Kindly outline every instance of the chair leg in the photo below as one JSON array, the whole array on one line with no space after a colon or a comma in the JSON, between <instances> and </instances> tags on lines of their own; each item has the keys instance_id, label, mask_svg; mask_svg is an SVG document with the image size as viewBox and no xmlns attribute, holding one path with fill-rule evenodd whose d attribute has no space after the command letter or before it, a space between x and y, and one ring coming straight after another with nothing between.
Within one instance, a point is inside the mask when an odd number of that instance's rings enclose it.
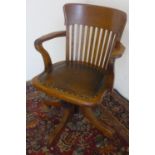
<instances>
[{"instance_id":1,"label":"chair leg","mask_svg":"<svg viewBox=\"0 0 155 155\"><path fill-rule=\"evenodd\" d=\"M57 127L53 130L55 131L53 131L49 134L48 145L51 145L54 140L55 140L58 135L59 137L59 134L68 121L70 117L73 113L73 108L65 108L64 111L63 117L60 124L56 126Z\"/></svg>"},{"instance_id":2,"label":"chair leg","mask_svg":"<svg viewBox=\"0 0 155 155\"><path fill-rule=\"evenodd\" d=\"M102 108L102 112L103 114L100 119L102 123L103 121L105 122L115 130L128 144L129 141L129 131L116 117L112 114L113 113L107 110L109 109L107 109L102 105L101 104Z\"/></svg>"},{"instance_id":3,"label":"chair leg","mask_svg":"<svg viewBox=\"0 0 155 155\"><path fill-rule=\"evenodd\" d=\"M119 134L128 144L129 140L129 132L127 128L107 109L102 105L100 105L102 110L102 115L97 119L93 112L92 113L92 109L87 107L82 107L83 112L86 118L87 117L90 121L91 122L96 126L97 130L98 129L105 135L109 136L110 135L111 137L113 133L113 138L115 138L114 129L115 131L115 133ZM107 125L103 124L106 123ZM111 127L112 129L109 128Z\"/></svg>"},{"instance_id":4,"label":"chair leg","mask_svg":"<svg viewBox=\"0 0 155 155\"><path fill-rule=\"evenodd\" d=\"M94 114L91 107L81 107L81 110L83 114L90 122L91 123L99 130L106 136L110 138L112 138L115 132L115 131L103 122L99 121Z\"/></svg>"}]
</instances>

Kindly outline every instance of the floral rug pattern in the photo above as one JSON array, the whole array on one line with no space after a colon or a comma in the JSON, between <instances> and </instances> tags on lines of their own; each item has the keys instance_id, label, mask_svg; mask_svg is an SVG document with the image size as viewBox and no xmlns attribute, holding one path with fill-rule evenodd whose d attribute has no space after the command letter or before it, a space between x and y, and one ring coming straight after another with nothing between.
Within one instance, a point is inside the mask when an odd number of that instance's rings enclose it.
<instances>
[{"instance_id":1,"label":"floral rug pattern","mask_svg":"<svg viewBox=\"0 0 155 155\"><path fill-rule=\"evenodd\" d=\"M50 133L54 132L55 126L59 124L63 116L63 107L46 106L44 103L45 98L53 102L59 101L55 98L51 98L47 96L43 93L36 90L31 84L31 82L27 82L26 91L27 89L27 99L26 103L27 111L27 126L26 149L27 155L129 155L128 148L128 144L122 140L119 136L113 140L111 140L101 134L101 132L91 125L87 119L83 117L81 112L73 114L66 125L63 129L59 136L55 139L54 143L50 146L47 145L47 140ZM103 105L110 109L112 112L124 126L128 127L128 112L123 106L119 104L119 102L114 100L111 96L107 94L107 96L105 96ZM99 112L96 109L95 112Z\"/></svg>"}]
</instances>

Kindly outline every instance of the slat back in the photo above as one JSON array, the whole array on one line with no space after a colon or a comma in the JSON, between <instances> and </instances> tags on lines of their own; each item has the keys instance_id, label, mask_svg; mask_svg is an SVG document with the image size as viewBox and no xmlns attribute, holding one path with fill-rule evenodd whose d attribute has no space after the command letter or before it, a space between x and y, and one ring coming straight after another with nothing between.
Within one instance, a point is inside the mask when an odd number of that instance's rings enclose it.
<instances>
[{"instance_id":1,"label":"slat back","mask_svg":"<svg viewBox=\"0 0 155 155\"><path fill-rule=\"evenodd\" d=\"M69 61L76 61L90 64L97 67L105 69L107 68L110 56L116 42L120 40L125 25L126 19L126 15L124 12L117 10L105 7L101 7L92 5L82 4L67 4L64 6L65 22L67 29L66 52L66 60Z\"/></svg>"}]
</instances>

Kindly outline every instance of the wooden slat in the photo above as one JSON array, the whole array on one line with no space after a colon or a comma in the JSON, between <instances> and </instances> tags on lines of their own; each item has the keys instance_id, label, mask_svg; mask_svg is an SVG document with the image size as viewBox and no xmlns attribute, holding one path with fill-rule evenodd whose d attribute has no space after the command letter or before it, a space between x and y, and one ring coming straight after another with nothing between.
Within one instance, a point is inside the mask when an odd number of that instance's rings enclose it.
<instances>
[{"instance_id":1,"label":"wooden slat","mask_svg":"<svg viewBox=\"0 0 155 155\"><path fill-rule=\"evenodd\" d=\"M67 26L66 29L67 30L66 33L66 60L69 61L70 55L70 39L69 34L70 36L69 26Z\"/></svg>"},{"instance_id":2,"label":"wooden slat","mask_svg":"<svg viewBox=\"0 0 155 155\"><path fill-rule=\"evenodd\" d=\"M102 55L102 48L105 35L105 30L101 29L103 30L102 33L101 39L99 47L99 52L98 50L99 53L97 58L97 62L96 60L97 63L97 66L101 65L100 64L100 59Z\"/></svg>"},{"instance_id":3,"label":"wooden slat","mask_svg":"<svg viewBox=\"0 0 155 155\"><path fill-rule=\"evenodd\" d=\"M74 59L74 25L72 25L71 34L72 38L71 39L71 61L75 60Z\"/></svg>"},{"instance_id":4,"label":"wooden slat","mask_svg":"<svg viewBox=\"0 0 155 155\"><path fill-rule=\"evenodd\" d=\"M91 63L91 61L93 49L94 36L95 32L95 27L92 27L92 32L91 37L90 48L88 60L88 63Z\"/></svg>"},{"instance_id":5,"label":"wooden slat","mask_svg":"<svg viewBox=\"0 0 155 155\"><path fill-rule=\"evenodd\" d=\"M85 28L83 24L82 26L81 37L81 41L80 54L80 61L82 61L82 56L83 52L82 54L83 50L84 40L84 36Z\"/></svg>"},{"instance_id":6,"label":"wooden slat","mask_svg":"<svg viewBox=\"0 0 155 155\"><path fill-rule=\"evenodd\" d=\"M86 45L86 41L87 31L87 26L85 26L84 37L83 43L82 56L82 62L84 62L84 58Z\"/></svg>"},{"instance_id":7,"label":"wooden slat","mask_svg":"<svg viewBox=\"0 0 155 155\"><path fill-rule=\"evenodd\" d=\"M78 43L79 41L78 48L78 61L80 61L80 55L81 43L82 31L82 25L78 25L79 27L79 38Z\"/></svg>"},{"instance_id":8,"label":"wooden slat","mask_svg":"<svg viewBox=\"0 0 155 155\"><path fill-rule=\"evenodd\" d=\"M112 32L109 32L109 37L108 38L107 45L104 57L103 61L102 68L105 69L105 66L108 55L110 51L110 49L111 45L110 47L112 40Z\"/></svg>"},{"instance_id":9,"label":"wooden slat","mask_svg":"<svg viewBox=\"0 0 155 155\"><path fill-rule=\"evenodd\" d=\"M76 45L75 43L76 47L75 50L76 48L75 53L76 51L75 56L75 60L78 61L79 49L79 42L80 44L79 39L80 29L80 25L76 25Z\"/></svg>"},{"instance_id":10,"label":"wooden slat","mask_svg":"<svg viewBox=\"0 0 155 155\"><path fill-rule=\"evenodd\" d=\"M112 36L109 49L107 58L105 64L105 69L107 69L107 68L109 61L112 51L113 48L115 43L116 35L117 34L112 33Z\"/></svg>"},{"instance_id":11,"label":"wooden slat","mask_svg":"<svg viewBox=\"0 0 155 155\"><path fill-rule=\"evenodd\" d=\"M103 63L106 52L108 42L109 38L109 31L107 31L105 38L106 36L105 41L105 43L103 43L102 54L100 65L100 67L102 67L104 62Z\"/></svg>"},{"instance_id":12,"label":"wooden slat","mask_svg":"<svg viewBox=\"0 0 155 155\"><path fill-rule=\"evenodd\" d=\"M71 56L71 25L69 25L69 39L67 45L68 43L69 51L69 58L68 58L70 62Z\"/></svg>"},{"instance_id":13,"label":"wooden slat","mask_svg":"<svg viewBox=\"0 0 155 155\"><path fill-rule=\"evenodd\" d=\"M95 41L95 49L94 50L92 64L96 65L95 64L95 61L97 56L97 52L99 40L100 33L100 29L97 29L96 34L97 32L97 35Z\"/></svg>"},{"instance_id":14,"label":"wooden slat","mask_svg":"<svg viewBox=\"0 0 155 155\"><path fill-rule=\"evenodd\" d=\"M89 44L90 30L90 26L88 26L87 31L86 42L85 53L84 58L84 62L87 62L88 53L88 49L89 47L88 48Z\"/></svg>"}]
</instances>

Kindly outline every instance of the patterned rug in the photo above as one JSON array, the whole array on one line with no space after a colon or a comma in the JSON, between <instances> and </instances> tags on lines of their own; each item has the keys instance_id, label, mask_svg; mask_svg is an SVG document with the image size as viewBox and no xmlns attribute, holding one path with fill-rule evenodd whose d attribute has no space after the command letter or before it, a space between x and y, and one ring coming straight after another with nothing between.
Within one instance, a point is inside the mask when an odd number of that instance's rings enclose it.
<instances>
[{"instance_id":1,"label":"patterned rug","mask_svg":"<svg viewBox=\"0 0 155 155\"><path fill-rule=\"evenodd\" d=\"M51 106L47 106L44 101L47 100L54 103L58 102L58 99L54 98L50 98L43 93L36 90L31 84L31 82L27 82L26 91L27 89L27 100L26 104L27 108L27 134L26 141L27 155L129 155L128 148L128 144L119 136L115 137L113 140L109 139L101 134L101 132L91 125L87 119L83 117L81 112L73 114L66 125L63 129L59 136L54 141L53 145L49 146L47 144L47 140L50 133L54 131L55 126L59 124L63 116L63 107ZM123 99L126 102L119 102L119 99L107 94L104 99L103 104L106 108L110 110L117 119L128 129L128 102L124 99L116 92L114 92L118 97ZM102 109L99 107L94 110L96 116L105 115L101 113Z\"/></svg>"}]
</instances>

